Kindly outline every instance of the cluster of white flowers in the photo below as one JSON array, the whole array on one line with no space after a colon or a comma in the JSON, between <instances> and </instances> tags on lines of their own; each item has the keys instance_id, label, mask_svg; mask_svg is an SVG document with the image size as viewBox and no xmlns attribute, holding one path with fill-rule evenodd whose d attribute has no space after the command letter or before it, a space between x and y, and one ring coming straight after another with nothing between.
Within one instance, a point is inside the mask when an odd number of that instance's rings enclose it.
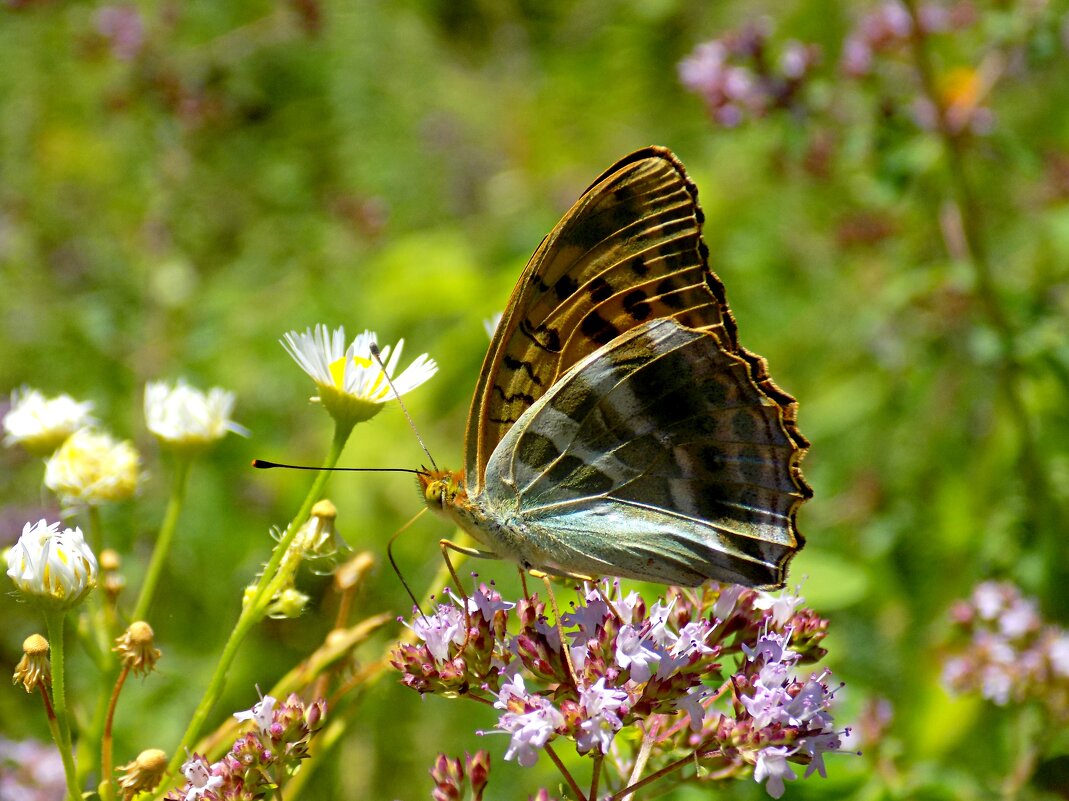
<instances>
[{"instance_id":1,"label":"cluster of white flowers","mask_svg":"<svg viewBox=\"0 0 1069 801\"><path fill-rule=\"evenodd\" d=\"M35 389L24 388L13 393L11 408L4 416L5 444L22 446L31 453L48 456L45 472L45 485L60 497L65 506L98 505L127 499L135 493L141 479L140 456L131 442L117 440L109 434L94 428L97 422L91 415L93 403L76 401L66 394L50 399ZM217 387L203 393L180 380L172 386L164 382L151 382L145 386L144 409L147 428L166 446L177 449L200 450L223 437L229 431L245 434L246 430L230 419L235 399L233 394Z\"/></svg>"},{"instance_id":2,"label":"cluster of white flowers","mask_svg":"<svg viewBox=\"0 0 1069 801\"><path fill-rule=\"evenodd\" d=\"M555 734L557 728L565 724L564 715L546 698L535 693L528 693L522 676L518 674L503 684L494 704L495 708L504 710L498 721L499 731L511 734L510 744L505 755L506 760L516 759L522 767L531 767L537 760L539 752Z\"/></svg>"},{"instance_id":3,"label":"cluster of white flowers","mask_svg":"<svg viewBox=\"0 0 1069 801\"><path fill-rule=\"evenodd\" d=\"M999 705L1036 698L1048 707L1063 709L1069 704L1069 630L1045 623L1034 600L1023 595L1019 588L1008 582L984 581L977 585L969 599L955 604L951 613L953 619L971 638L966 646L953 652L943 665L943 681L955 692L979 692L981 696Z\"/></svg>"},{"instance_id":4,"label":"cluster of white flowers","mask_svg":"<svg viewBox=\"0 0 1069 801\"><path fill-rule=\"evenodd\" d=\"M757 752L754 779L759 782L766 782L766 788L771 797L778 798L784 793L784 781L797 778L787 759L802 752L810 758L805 777L817 772L823 777L827 776L822 754L840 749L842 733L833 728L833 718L829 711L835 692L826 685L827 671L812 675L805 681L798 680L792 672L801 655L788 647L789 636L770 632L760 638L752 649L744 645L744 651L751 662L761 662L761 668L754 682L754 694L740 697L741 702L753 719L753 727L761 729L771 726L796 727L805 733L790 746L768 746Z\"/></svg>"}]
</instances>

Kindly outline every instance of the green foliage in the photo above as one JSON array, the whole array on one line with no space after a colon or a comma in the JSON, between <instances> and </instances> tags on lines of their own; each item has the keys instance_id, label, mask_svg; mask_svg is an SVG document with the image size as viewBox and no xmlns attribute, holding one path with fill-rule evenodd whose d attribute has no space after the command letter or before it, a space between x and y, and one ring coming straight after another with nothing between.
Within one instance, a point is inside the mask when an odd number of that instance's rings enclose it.
<instances>
[{"instance_id":1,"label":"green foliage","mask_svg":"<svg viewBox=\"0 0 1069 801\"><path fill-rule=\"evenodd\" d=\"M138 4L145 40L129 59L98 28L100 4L25 1L0 7L0 390L26 385L93 401L105 427L139 445L149 478L139 500L105 511L105 529L127 553L129 582L137 587L165 501L169 471L143 427L139 410L145 381L180 377L233 390L251 439L230 438L194 467L175 547L153 614L164 674L130 687L119 708L128 734L115 745L118 761L177 742L240 608L241 592L270 552L269 526L284 526L308 489L304 474L250 470L252 456L317 464L330 441L329 419L306 402L313 388L276 343L282 332L322 322L357 333L366 327L440 361L440 375L406 400L438 463L459 466L465 416L487 341L480 321L502 308L529 253L588 182L624 153L653 142L673 148L699 186L714 269L724 281L745 345L768 358L775 380L800 400L800 426L813 443L804 467L816 493L799 518L809 543L791 568L810 604L833 621L826 662L847 685L845 723L875 699L891 700L894 720L861 757L829 756L829 779L788 785L787 798L992 798L1029 752L1016 709L948 697L939 681L949 604L987 576L1016 580L1063 626L1069 617L1069 508L1069 89L1064 2L1039 11L980 2L974 26L931 39L936 78L1005 55L985 104L995 114L991 133L957 138L975 207L993 285L989 295L964 244L946 141L914 124L910 104L922 93L908 49L886 56L875 75L850 83L837 67L844 39L865 7L814 0L761 4L777 43L796 37L822 45L824 59L799 106L728 128L715 126L677 77L677 64L698 44L758 18L754 3L632 2L148 2ZM492 710L415 695L387 673L357 698L356 723L308 797L427 798L434 755L490 748L494 763L487 797L521 797L557 780L547 759L529 771L501 761L505 740L473 736L494 724ZM320 608L258 628L235 666L215 715L250 707L255 683L267 688L324 638L335 615L325 581L307 576ZM407 477L368 474L331 479L339 528L354 546L382 556L387 538L423 505ZM9 448L0 453L1 541L12 543L26 520L58 516L36 459ZM341 464L414 468L425 459L400 412L392 408L355 432ZM424 589L439 566L440 521L423 519L397 543L397 560L412 586ZM0 692L0 735L48 738L33 696ZM390 569L378 567L358 605L364 613L408 613L409 601ZM3 597L0 654L13 666L25 636L40 626L32 610ZM1022 798L1048 797L1069 747L1063 733L1044 744L1036 780L1018 791ZM361 652L364 663L377 660L398 629L390 627ZM490 562L479 571L511 588L512 568ZM750 783L733 788L741 798L765 796Z\"/></svg>"}]
</instances>

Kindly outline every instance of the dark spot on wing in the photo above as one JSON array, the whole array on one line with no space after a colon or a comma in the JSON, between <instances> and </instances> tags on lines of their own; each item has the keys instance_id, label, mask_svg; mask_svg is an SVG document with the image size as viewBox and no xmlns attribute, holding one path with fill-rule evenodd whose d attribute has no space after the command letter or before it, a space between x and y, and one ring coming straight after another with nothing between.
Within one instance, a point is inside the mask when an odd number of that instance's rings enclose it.
<instances>
[{"instance_id":1,"label":"dark spot on wing","mask_svg":"<svg viewBox=\"0 0 1069 801\"><path fill-rule=\"evenodd\" d=\"M557 485L562 483L574 472L583 467L585 463L580 458L573 455L564 455L555 462L548 470L545 474L545 480L552 485Z\"/></svg>"},{"instance_id":2,"label":"dark spot on wing","mask_svg":"<svg viewBox=\"0 0 1069 801\"><path fill-rule=\"evenodd\" d=\"M596 312L592 312L586 316L580 326L580 329L584 335L599 344L606 344L616 337L620 334L619 330L607 320L603 318Z\"/></svg>"},{"instance_id":3,"label":"dark spot on wing","mask_svg":"<svg viewBox=\"0 0 1069 801\"><path fill-rule=\"evenodd\" d=\"M626 186L615 191L612 198L575 221L562 233L557 243L558 247L577 246L584 251L588 251L607 239L615 235L640 216L641 208L633 192Z\"/></svg>"},{"instance_id":4,"label":"dark spot on wing","mask_svg":"<svg viewBox=\"0 0 1069 801\"><path fill-rule=\"evenodd\" d=\"M532 468L538 469L547 465L560 455L560 451L549 438L535 432L528 430L520 438L517 444L516 455L524 464Z\"/></svg>"},{"instance_id":5,"label":"dark spot on wing","mask_svg":"<svg viewBox=\"0 0 1069 801\"><path fill-rule=\"evenodd\" d=\"M559 334L557 330L543 324L537 327L533 327L529 321L525 319L519 323L519 330L539 348L548 352L559 353L561 349L561 343Z\"/></svg>"},{"instance_id":6,"label":"dark spot on wing","mask_svg":"<svg viewBox=\"0 0 1069 801\"><path fill-rule=\"evenodd\" d=\"M639 255L630 260L629 264L630 268L635 275L640 277L646 275L650 269L641 255Z\"/></svg>"},{"instance_id":7,"label":"dark spot on wing","mask_svg":"<svg viewBox=\"0 0 1069 801\"><path fill-rule=\"evenodd\" d=\"M529 281L530 284L535 284L540 292L545 292L549 290L549 286L545 284L540 275L536 272L532 272Z\"/></svg>"},{"instance_id":8,"label":"dark spot on wing","mask_svg":"<svg viewBox=\"0 0 1069 801\"><path fill-rule=\"evenodd\" d=\"M504 402L509 403L519 401L529 406L533 404L535 400L532 396L526 393L519 392L511 395L506 394L503 388L499 385L495 383L494 389Z\"/></svg>"},{"instance_id":9,"label":"dark spot on wing","mask_svg":"<svg viewBox=\"0 0 1069 801\"><path fill-rule=\"evenodd\" d=\"M543 382L534 372L530 363L516 358L506 354L503 358L503 364L508 368L514 372L522 368L527 374L531 381L538 386L542 386Z\"/></svg>"},{"instance_id":10,"label":"dark spot on wing","mask_svg":"<svg viewBox=\"0 0 1069 801\"><path fill-rule=\"evenodd\" d=\"M757 428L753 415L746 409L740 409L733 414L732 425L735 434L740 441L750 441L754 439L757 433Z\"/></svg>"},{"instance_id":11,"label":"dark spot on wing","mask_svg":"<svg viewBox=\"0 0 1069 801\"><path fill-rule=\"evenodd\" d=\"M577 375L552 398L550 405L557 411L565 415L574 421L581 422L599 402L599 396L581 375Z\"/></svg>"},{"instance_id":12,"label":"dark spot on wing","mask_svg":"<svg viewBox=\"0 0 1069 801\"><path fill-rule=\"evenodd\" d=\"M652 312L650 305L646 302L647 296L643 290L636 289L626 295L623 299L623 306L634 321L641 321L647 319Z\"/></svg>"},{"instance_id":13,"label":"dark spot on wing","mask_svg":"<svg viewBox=\"0 0 1069 801\"><path fill-rule=\"evenodd\" d=\"M611 478L591 465L583 464L574 470L563 480L558 482L561 487L573 490L585 496L594 496L606 493L613 488L614 483Z\"/></svg>"},{"instance_id":14,"label":"dark spot on wing","mask_svg":"<svg viewBox=\"0 0 1069 801\"><path fill-rule=\"evenodd\" d=\"M565 274L558 279L553 288L558 300L564 300L573 294L578 288L578 282L569 275Z\"/></svg>"},{"instance_id":15,"label":"dark spot on wing","mask_svg":"<svg viewBox=\"0 0 1069 801\"><path fill-rule=\"evenodd\" d=\"M590 297L593 302L598 303L607 299L612 296L613 292L612 286L602 277L599 276L590 282L589 289Z\"/></svg>"},{"instance_id":16,"label":"dark spot on wing","mask_svg":"<svg viewBox=\"0 0 1069 801\"><path fill-rule=\"evenodd\" d=\"M683 288L680 284L671 277L667 277L656 286L656 291L663 303L670 308L676 309L684 307L684 300L674 293Z\"/></svg>"}]
</instances>

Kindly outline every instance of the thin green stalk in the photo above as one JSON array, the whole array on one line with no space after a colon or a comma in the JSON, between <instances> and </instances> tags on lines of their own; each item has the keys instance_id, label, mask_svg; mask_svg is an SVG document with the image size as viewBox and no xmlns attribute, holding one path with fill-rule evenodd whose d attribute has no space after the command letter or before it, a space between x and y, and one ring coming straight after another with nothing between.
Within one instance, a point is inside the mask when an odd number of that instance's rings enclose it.
<instances>
[{"instance_id":1,"label":"thin green stalk","mask_svg":"<svg viewBox=\"0 0 1069 801\"><path fill-rule=\"evenodd\" d=\"M653 723L647 720L643 726L642 724L643 738L632 771L627 781L626 786L631 786L638 782L647 763L654 744L653 729Z\"/></svg>"},{"instance_id":2,"label":"thin green stalk","mask_svg":"<svg viewBox=\"0 0 1069 801\"><path fill-rule=\"evenodd\" d=\"M986 245L981 204L966 169L965 142L949 125L946 106L938 91L927 39L920 21L916 0L903 0L912 18L912 50L922 90L934 109L937 129L946 157L950 187L959 213L969 261L975 275L978 296L989 323L999 339L1002 352L999 367L1002 376L999 383L1018 433L1024 490L1029 500L1028 516L1031 529L1040 533L1052 566L1060 561L1060 543L1051 524L1050 492L1034 426L1021 391L1023 371L1018 359L1016 333L999 295L994 277L994 271Z\"/></svg>"},{"instance_id":3,"label":"thin green stalk","mask_svg":"<svg viewBox=\"0 0 1069 801\"><path fill-rule=\"evenodd\" d=\"M310 514L312 506L320 497L329 474L329 468L335 467L352 428L337 426L330 449L323 463L324 469L318 472L300 509L275 547L270 560L262 573L254 593L243 609L228 639L206 690L196 709L181 741L172 755L168 768L169 773L176 775L185 757L185 752L195 745L205 722L213 707L222 693L230 667L246 635L263 617L264 608L271 598L270 591L282 560L298 531ZM156 797L166 791L163 786Z\"/></svg>"},{"instance_id":4,"label":"thin green stalk","mask_svg":"<svg viewBox=\"0 0 1069 801\"><path fill-rule=\"evenodd\" d=\"M91 548L95 554L99 554L104 548L103 527L99 507L95 505L89 504L86 509L88 518L89 540Z\"/></svg>"},{"instance_id":5,"label":"thin green stalk","mask_svg":"<svg viewBox=\"0 0 1069 801\"><path fill-rule=\"evenodd\" d=\"M87 599L91 624L98 654L96 660L102 672L108 672L112 663L110 644L111 633L108 629L107 620L100 592L92 592ZM103 526L99 508L93 504L87 507L88 523L91 547L94 553L99 555L104 547Z\"/></svg>"},{"instance_id":6,"label":"thin green stalk","mask_svg":"<svg viewBox=\"0 0 1069 801\"><path fill-rule=\"evenodd\" d=\"M83 784L85 780L97 767L95 745L99 743L112 684L114 678L115 660L111 645L113 635L112 624L115 618L107 611L100 590L90 593L87 599L89 630L82 638L82 642L99 671L96 703L90 721L83 731L77 749L76 763L79 767L79 783ZM89 540L95 553L99 555L104 546L104 529L99 507L90 505L87 509Z\"/></svg>"},{"instance_id":7,"label":"thin green stalk","mask_svg":"<svg viewBox=\"0 0 1069 801\"><path fill-rule=\"evenodd\" d=\"M112 801L115 797L115 790L113 778L114 769L113 754L113 727L114 715L118 699L129 672L129 667L124 665L120 672L109 701L102 740L100 794L103 801Z\"/></svg>"},{"instance_id":8,"label":"thin green stalk","mask_svg":"<svg viewBox=\"0 0 1069 801\"><path fill-rule=\"evenodd\" d=\"M58 733L57 744L63 763L68 793L72 801L79 801L81 794L71 744L71 733L65 695L65 659L64 636L65 610L46 610L45 615L49 639L52 673L52 704L56 719L56 726Z\"/></svg>"},{"instance_id":9,"label":"thin green stalk","mask_svg":"<svg viewBox=\"0 0 1069 801\"><path fill-rule=\"evenodd\" d=\"M629 785L622 790L611 796L610 801L621 801L630 797L638 790L681 768L687 764L703 756L710 756L718 754L719 749L714 751L701 753L695 751L663 767L639 781Z\"/></svg>"},{"instance_id":10,"label":"thin green stalk","mask_svg":"<svg viewBox=\"0 0 1069 801\"><path fill-rule=\"evenodd\" d=\"M192 460L188 455L176 454L171 493L149 565L132 617L133 621L146 620L161 575L168 556L182 506L185 499Z\"/></svg>"}]
</instances>

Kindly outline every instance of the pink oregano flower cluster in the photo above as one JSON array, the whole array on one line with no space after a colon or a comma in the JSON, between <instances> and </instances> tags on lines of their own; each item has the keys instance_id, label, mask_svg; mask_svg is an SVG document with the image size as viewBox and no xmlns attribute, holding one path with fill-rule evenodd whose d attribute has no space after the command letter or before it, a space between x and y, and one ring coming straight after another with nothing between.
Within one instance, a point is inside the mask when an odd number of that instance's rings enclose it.
<instances>
[{"instance_id":1,"label":"pink oregano flower cluster","mask_svg":"<svg viewBox=\"0 0 1069 801\"><path fill-rule=\"evenodd\" d=\"M1014 584L1007 582L985 581L975 587L969 599L956 602L950 612L957 629L957 643L943 665L943 679L949 688L957 693L976 692L998 705L1034 699L1040 701L1056 719L1069 720L1069 631L1057 626L1044 623L1035 600L1024 596Z\"/></svg>"},{"instance_id":2,"label":"pink oregano flower cluster","mask_svg":"<svg viewBox=\"0 0 1069 801\"><path fill-rule=\"evenodd\" d=\"M555 626L537 595L514 603L505 601L493 586L481 585L466 603L448 591L431 615L416 615L407 623L417 642L399 644L390 658L405 684L420 692L475 699L497 710L497 726L482 734L506 734L509 740L504 759L534 766L542 752L568 741L578 753L603 759L619 779L615 793L627 788L626 782L679 763L669 774L675 782L754 777L774 798L783 794L783 782L798 777L791 765L804 765L806 776L825 773L823 754L840 749L842 731L835 728L830 710L837 690L829 687L827 669L807 676L798 672L798 665L820 659L828 623L800 605L801 598L786 592L777 596L713 583L694 590L671 589L650 607L637 592L623 593L617 581L585 586ZM637 727L653 746L640 756L612 746L618 733L629 726ZM696 757L702 766L701 777L686 775Z\"/></svg>"},{"instance_id":3,"label":"pink oregano flower cluster","mask_svg":"<svg viewBox=\"0 0 1069 801\"><path fill-rule=\"evenodd\" d=\"M210 763L205 756L195 753L183 764L181 770L187 781L181 789L177 789L165 796L165 801L250 801L269 797L274 798L283 779L294 773L302 761L309 756L309 742L313 734L323 727L326 710L325 700L319 699L307 705L295 694L291 694L282 704L269 694L250 709L233 715L239 721L253 721L253 729L237 739L230 751L215 763Z\"/></svg>"},{"instance_id":4,"label":"pink oregano flower cluster","mask_svg":"<svg viewBox=\"0 0 1069 801\"><path fill-rule=\"evenodd\" d=\"M764 117L777 110L800 112L802 108L802 96L808 80L821 58L820 47L791 39L784 43L774 53L769 23L763 20L699 45L678 66L679 79L685 88L701 96L714 123L724 128L733 128L748 120Z\"/></svg>"}]
</instances>

